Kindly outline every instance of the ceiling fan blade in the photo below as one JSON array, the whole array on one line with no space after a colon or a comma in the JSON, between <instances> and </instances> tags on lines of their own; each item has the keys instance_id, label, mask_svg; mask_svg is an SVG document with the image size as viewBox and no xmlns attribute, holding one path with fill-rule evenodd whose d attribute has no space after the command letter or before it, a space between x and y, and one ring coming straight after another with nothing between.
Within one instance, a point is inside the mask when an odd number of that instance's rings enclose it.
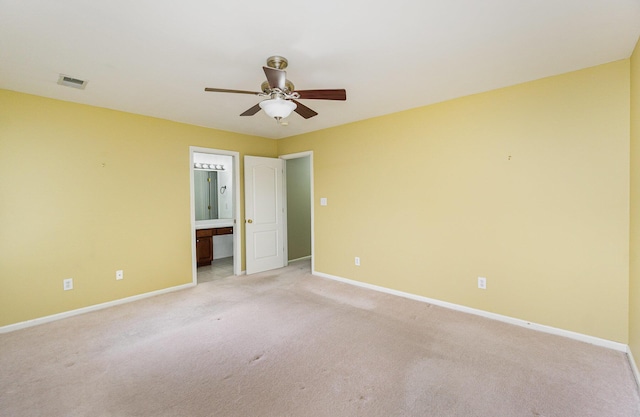
<instances>
[{"instance_id":1,"label":"ceiling fan blade","mask_svg":"<svg viewBox=\"0 0 640 417\"><path fill-rule=\"evenodd\" d=\"M256 92L241 90L226 89L212 88L205 88L205 92L214 92L235 93L256 95L262 94L260 92Z\"/></svg>"},{"instance_id":2,"label":"ceiling fan blade","mask_svg":"<svg viewBox=\"0 0 640 417\"><path fill-rule=\"evenodd\" d=\"M318 113L306 106L299 102L295 100L290 100L293 101L297 106L295 110L294 108L294 111L304 118L308 119L317 115L318 115Z\"/></svg>"},{"instance_id":3,"label":"ceiling fan blade","mask_svg":"<svg viewBox=\"0 0 640 417\"><path fill-rule=\"evenodd\" d=\"M346 89L323 89L321 90L297 90L296 92L300 95L299 99L311 99L334 100L346 100Z\"/></svg>"},{"instance_id":4,"label":"ceiling fan blade","mask_svg":"<svg viewBox=\"0 0 640 417\"><path fill-rule=\"evenodd\" d=\"M251 116L255 114L259 111L261 110L261 108L258 103L241 114L239 115L242 116Z\"/></svg>"},{"instance_id":5,"label":"ceiling fan blade","mask_svg":"<svg viewBox=\"0 0 640 417\"><path fill-rule=\"evenodd\" d=\"M263 66L264 71L270 87L271 89L277 88L284 91L286 84L286 71L268 67Z\"/></svg>"}]
</instances>

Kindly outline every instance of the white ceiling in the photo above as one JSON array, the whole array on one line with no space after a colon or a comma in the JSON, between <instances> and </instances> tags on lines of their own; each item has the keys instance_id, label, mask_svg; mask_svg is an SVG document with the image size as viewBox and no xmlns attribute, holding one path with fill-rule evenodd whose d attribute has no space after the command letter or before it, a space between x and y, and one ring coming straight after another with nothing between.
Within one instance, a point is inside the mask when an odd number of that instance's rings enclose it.
<instances>
[{"instance_id":1,"label":"white ceiling","mask_svg":"<svg viewBox=\"0 0 640 417\"><path fill-rule=\"evenodd\" d=\"M325 128L630 57L640 34L640 0L397 0L390 2L351 0L302 1L298 0L106 0L0 0L0 88L269 138L280 138ZM347 102L308 100L302 102L320 113L307 121L294 113L288 118L289 126L280 126L261 112L249 118L238 115L259 101L259 96L204 92L205 87L258 91L265 78L262 67L270 55L281 55L289 59L288 77L298 89L346 88ZM57 85L60 73L89 81L85 91Z\"/></svg>"}]
</instances>

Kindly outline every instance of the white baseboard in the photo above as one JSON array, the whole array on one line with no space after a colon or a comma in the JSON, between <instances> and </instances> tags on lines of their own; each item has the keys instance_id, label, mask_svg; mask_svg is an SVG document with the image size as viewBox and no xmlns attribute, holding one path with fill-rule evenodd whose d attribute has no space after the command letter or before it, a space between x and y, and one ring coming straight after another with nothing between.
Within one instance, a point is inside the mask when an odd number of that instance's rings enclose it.
<instances>
[{"instance_id":1,"label":"white baseboard","mask_svg":"<svg viewBox=\"0 0 640 417\"><path fill-rule=\"evenodd\" d=\"M534 323L527 321L456 304L387 288L319 272L314 270L312 274L318 276L353 285L385 293L431 304L450 309L483 317L527 328L546 333L557 335L626 353L629 352L627 344L625 344L553 327Z\"/></svg>"},{"instance_id":2,"label":"white baseboard","mask_svg":"<svg viewBox=\"0 0 640 417\"><path fill-rule=\"evenodd\" d=\"M311 255L307 256L306 256L291 260L288 261L288 263L297 262L295 261L300 261L304 260L311 259Z\"/></svg>"},{"instance_id":3,"label":"white baseboard","mask_svg":"<svg viewBox=\"0 0 640 417\"><path fill-rule=\"evenodd\" d=\"M74 316L111 307L159 295L181 290L195 286L194 282L187 284L150 292L129 297L99 304L86 307L65 312L17 323L0 327L0 334L22 329Z\"/></svg>"},{"instance_id":4,"label":"white baseboard","mask_svg":"<svg viewBox=\"0 0 640 417\"><path fill-rule=\"evenodd\" d=\"M636 364L629 346L625 344L553 327L534 323L519 319L430 298L357 281L320 272L313 270L313 275L376 291L427 303L454 310L476 315L495 320L547 333L561 336L626 353L638 384L640 387L640 373ZM159 295L194 287L194 283L182 285L133 296L52 315L4 326L0 327L0 334L34 326L74 316L152 297ZM244 275L247 271L241 271L240 275Z\"/></svg>"}]
</instances>

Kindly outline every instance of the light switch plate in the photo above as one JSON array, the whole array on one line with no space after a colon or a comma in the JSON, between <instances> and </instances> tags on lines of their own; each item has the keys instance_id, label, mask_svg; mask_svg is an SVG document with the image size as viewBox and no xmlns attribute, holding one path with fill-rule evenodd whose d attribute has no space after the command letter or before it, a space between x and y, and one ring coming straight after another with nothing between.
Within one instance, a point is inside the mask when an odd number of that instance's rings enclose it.
<instances>
[{"instance_id":1,"label":"light switch plate","mask_svg":"<svg viewBox=\"0 0 640 417\"><path fill-rule=\"evenodd\" d=\"M323 206L327 206L327 198L321 198L320 201L320 205Z\"/></svg>"}]
</instances>

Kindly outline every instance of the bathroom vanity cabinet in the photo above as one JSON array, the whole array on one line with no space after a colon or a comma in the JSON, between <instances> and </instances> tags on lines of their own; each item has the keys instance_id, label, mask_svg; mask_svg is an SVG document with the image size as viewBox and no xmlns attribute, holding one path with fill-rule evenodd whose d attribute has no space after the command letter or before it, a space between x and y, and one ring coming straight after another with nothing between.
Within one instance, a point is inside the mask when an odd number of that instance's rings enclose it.
<instances>
[{"instance_id":1,"label":"bathroom vanity cabinet","mask_svg":"<svg viewBox=\"0 0 640 417\"><path fill-rule=\"evenodd\" d=\"M218 227L220 228L197 229L196 232L196 246L197 266L210 265L213 260L213 236L233 234L233 227Z\"/></svg>"}]
</instances>

